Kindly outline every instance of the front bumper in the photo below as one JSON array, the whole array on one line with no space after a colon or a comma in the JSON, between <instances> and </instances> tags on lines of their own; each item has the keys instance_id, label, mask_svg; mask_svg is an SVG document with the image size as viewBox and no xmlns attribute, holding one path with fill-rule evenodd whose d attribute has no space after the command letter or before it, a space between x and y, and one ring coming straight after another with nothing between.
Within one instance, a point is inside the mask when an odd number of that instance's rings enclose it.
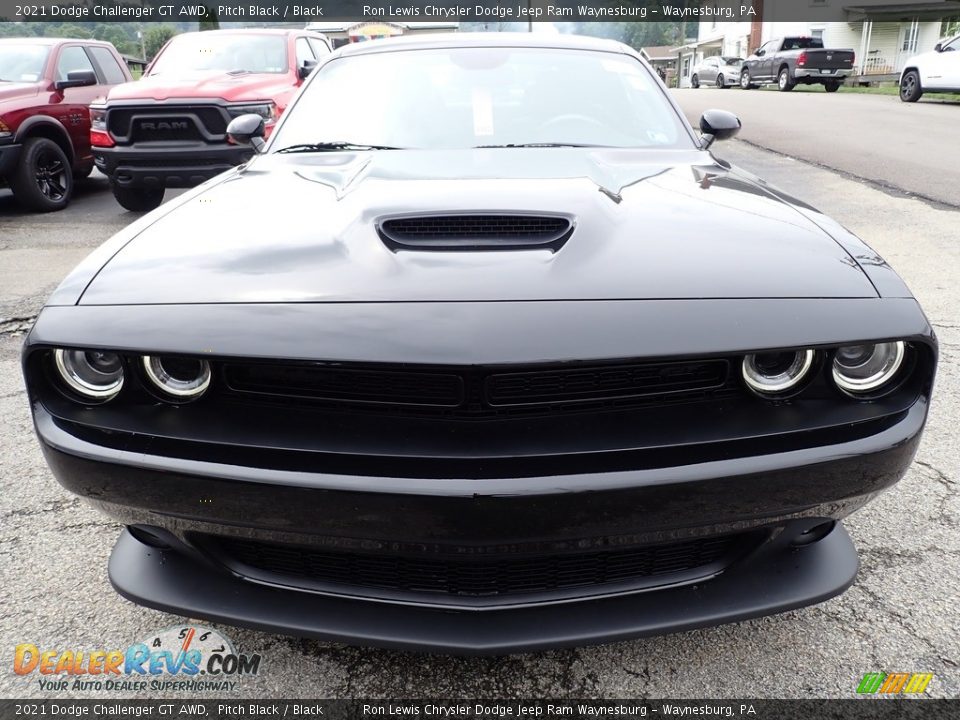
<instances>
[{"instance_id":1,"label":"front bumper","mask_svg":"<svg viewBox=\"0 0 960 720\"><path fill-rule=\"evenodd\" d=\"M353 643L467 653L499 653L611 641L741 620L809 605L841 593L854 581L857 557L846 533L838 526L818 540L824 530L900 479L915 454L927 409L922 398L895 421L869 436L831 446L657 469L593 474L470 480L464 479L361 477L243 466L108 450L77 437L36 404L33 411L46 459L60 482L144 536L143 529L159 540L150 546L124 533L110 563L110 579L120 594L147 607L273 631ZM204 537L236 538L344 553L393 553L398 547L421 558L468 552L580 552L584 548L630 547L752 532L764 538L727 564L680 577L665 574L663 584L593 588L540 602L430 604L405 593L392 596L362 588L296 585L285 578L249 574L205 550Z\"/></svg>"},{"instance_id":2,"label":"front bumper","mask_svg":"<svg viewBox=\"0 0 960 720\"><path fill-rule=\"evenodd\" d=\"M250 159L254 151L247 147L224 143L214 144L198 142L145 146L141 145L117 146L110 148L94 147L92 151L96 168L109 177L114 184L123 187L154 188L187 188L194 187Z\"/></svg>"}]
</instances>

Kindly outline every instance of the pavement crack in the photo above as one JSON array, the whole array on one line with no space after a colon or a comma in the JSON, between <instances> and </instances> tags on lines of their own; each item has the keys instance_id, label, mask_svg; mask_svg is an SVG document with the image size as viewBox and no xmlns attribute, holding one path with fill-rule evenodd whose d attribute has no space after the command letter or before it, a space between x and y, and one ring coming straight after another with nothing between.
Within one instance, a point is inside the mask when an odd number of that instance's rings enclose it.
<instances>
[{"instance_id":1,"label":"pavement crack","mask_svg":"<svg viewBox=\"0 0 960 720\"><path fill-rule=\"evenodd\" d=\"M78 498L51 501L48 506L39 508L31 507L18 508L4 512L0 518L19 518L30 517L52 513L56 513L66 509L71 509L79 507L80 503Z\"/></svg>"},{"instance_id":2,"label":"pavement crack","mask_svg":"<svg viewBox=\"0 0 960 720\"><path fill-rule=\"evenodd\" d=\"M928 470L928 477L932 476L931 478L945 487L951 489L956 486L956 482L950 478L947 474L932 464L918 459L915 459L914 463Z\"/></svg>"},{"instance_id":3,"label":"pavement crack","mask_svg":"<svg viewBox=\"0 0 960 720\"><path fill-rule=\"evenodd\" d=\"M32 327L36 319L37 315L28 316L5 318L0 317L0 336L7 335L14 336L27 333Z\"/></svg>"}]
</instances>

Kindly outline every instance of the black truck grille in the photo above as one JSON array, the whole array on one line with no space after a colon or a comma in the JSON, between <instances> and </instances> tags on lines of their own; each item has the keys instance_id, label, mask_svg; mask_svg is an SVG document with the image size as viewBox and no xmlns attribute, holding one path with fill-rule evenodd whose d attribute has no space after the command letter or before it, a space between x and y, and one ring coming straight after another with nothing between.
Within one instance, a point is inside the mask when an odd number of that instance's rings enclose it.
<instances>
[{"instance_id":1,"label":"black truck grille","mask_svg":"<svg viewBox=\"0 0 960 720\"><path fill-rule=\"evenodd\" d=\"M485 417L507 413L553 412L564 409L619 409L700 399L728 389L729 361L713 359L696 361L553 365L513 372L482 368L429 370L391 367L358 369L323 365L259 364L228 363L222 368L227 387L232 395L265 400L273 399L404 414L435 412L465 417Z\"/></svg>"},{"instance_id":2,"label":"black truck grille","mask_svg":"<svg viewBox=\"0 0 960 720\"><path fill-rule=\"evenodd\" d=\"M135 107L125 106L113 107L108 110L107 117L108 130L120 141L129 141L200 140L207 136L217 140L224 140L229 117L225 109L215 105L167 105L160 104Z\"/></svg>"},{"instance_id":3,"label":"black truck grille","mask_svg":"<svg viewBox=\"0 0 960 720\"><path fill-rule=\"evenodd\" d=\"M664 584L682 575L692 580L719 571L747 548L755 546L757 539L754 535L728 535L673 543L572 553L518 554L503 552L490 554L456 555L369 553L319 550L306 547L236 538L208 538L206 544L213 554L234 571L252 579L303 588L323 588L330 585L384 590L408 595L424 593L466 598L503 597L528 594L555 593L580 588L596 588L602 592L603 586L629 584L635 585Z\"/></svg>"}]
</instances>

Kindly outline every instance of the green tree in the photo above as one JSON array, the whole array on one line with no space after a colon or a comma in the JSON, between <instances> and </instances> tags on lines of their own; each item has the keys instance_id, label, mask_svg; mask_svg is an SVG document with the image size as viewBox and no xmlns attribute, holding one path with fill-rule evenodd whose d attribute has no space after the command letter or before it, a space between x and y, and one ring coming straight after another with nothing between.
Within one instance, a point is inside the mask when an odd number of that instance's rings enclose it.
<instances>
[{"instance_id":1,"label":"green tree","mask_svg":"<svg viewBox=\"0 0 960 720\"><path fill-rule=\"evenodd\" d=\"M563 30L585 35L608 38L622 42L636 49L646 46L653 46L676 45L682 44L684 32L682 22L576 22L564 24Z\"/></svg>"},{"instance_id":2,"label":"green tree","mask_svg":"<svg viewBox=\"0 0 960 720\"><path fill-rule=\"evenodd\" d=\"M55 27L51 27L49 31L44 35L55 37L86 39L90 39L94 36L89 28L83 27L76 23L50 23Z\"/></svg>"},{"instance_id":3,"label":"green tree","mask_svg":"<svg viewBox=\"0 0 960 720\"><path fill-rule=\"evenodd\" d=\"M152 25L145 31L144 40L144 45L147 57L144 59L151 60L168 40L176 34L176 29L169 25Z\"/></svg>"}]
</instances>

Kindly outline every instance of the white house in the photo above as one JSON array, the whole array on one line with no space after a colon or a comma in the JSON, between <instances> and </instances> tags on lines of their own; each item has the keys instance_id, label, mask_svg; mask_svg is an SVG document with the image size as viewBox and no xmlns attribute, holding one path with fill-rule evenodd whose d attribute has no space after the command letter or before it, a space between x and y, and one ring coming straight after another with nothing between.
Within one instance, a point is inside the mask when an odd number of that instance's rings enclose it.
<instances>
[{"instance_id":1,"label":"white house","mask_svg":"<svg viewBox=\"0 0 960 720\"><path fill-rule=\"evenodd\" d=\"M789 0L764 0L762 16L743 22L704 20L699 23L697 38L678 49L678 74L681 87L689 87L692 68L705 57L716 55L746 57L763 42L777 37L803 35L822 38L826 47L854 49L856 56L854 81L894 80L908 58L916 53L931 50L941 37L944 18L960 16L960 3L953 0L904 0L880 4L875 0L811 0L807 21L767 21L762 17L777 17L776 5ZM830 20L841 13L847 20L842 21Z\"/></svg>"}]
</instances>

